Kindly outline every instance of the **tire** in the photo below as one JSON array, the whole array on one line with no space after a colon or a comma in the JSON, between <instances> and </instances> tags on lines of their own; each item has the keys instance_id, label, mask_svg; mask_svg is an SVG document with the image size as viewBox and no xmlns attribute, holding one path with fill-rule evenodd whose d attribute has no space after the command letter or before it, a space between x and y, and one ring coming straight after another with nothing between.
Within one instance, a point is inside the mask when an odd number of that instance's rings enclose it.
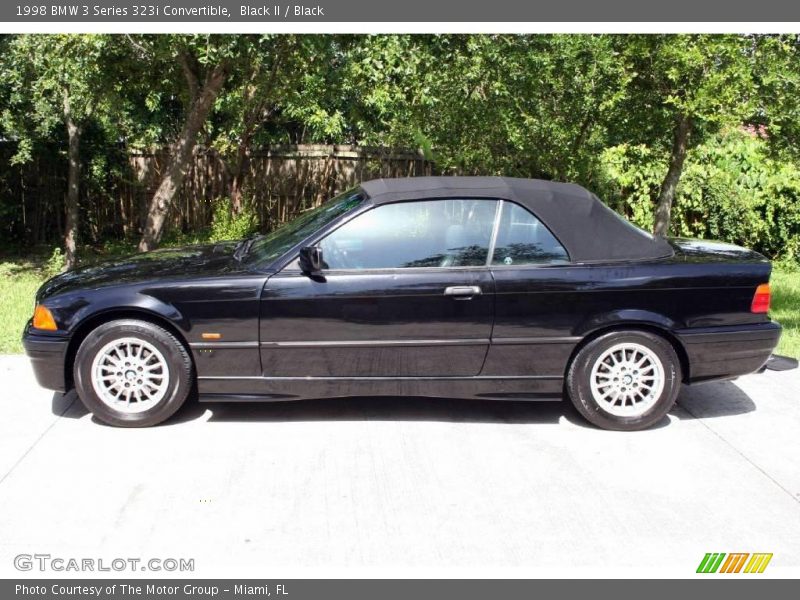
<instances>
[{"instance_id":1,"label":"tire","mask_svg":"<svg viewBox=\"0 0 800 600\"><path fill-rule=\"evenodd\" d=\"M645 331L617 331L604 334L591 341L579 351L569 366L566 383L567 392L576 409L591 423L603 429L625 431L632 431L645 429L660 421L673 406L678 394L682 377L679 359L672 345L662 337Z\"/></svg>"},{"instance_id":2,"label":"tire","mask_svg":"<svg viewBox=\"0 0 800 600\"><path fill-rule=\"evenodd\" d=\"M81 344L75 358L73 373L76 390L86 408L105 424L122 427L147 427L163 422L175 413L187 398L193 386L194 370L192 361L185 347L173 334L161 327L146 321L126 319L107 322L90 332Z\"/></svg>"}]
</instances>

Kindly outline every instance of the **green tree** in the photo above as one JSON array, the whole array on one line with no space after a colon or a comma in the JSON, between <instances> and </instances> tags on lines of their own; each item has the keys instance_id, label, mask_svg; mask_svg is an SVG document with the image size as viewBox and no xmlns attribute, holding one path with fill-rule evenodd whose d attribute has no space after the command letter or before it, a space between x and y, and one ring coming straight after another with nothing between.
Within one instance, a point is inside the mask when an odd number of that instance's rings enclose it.
<instances>
[{"instance_id":1,"label":"green tree","mask_svg":"<svg viewBox=\"0 0 800 600\"><path fill-rule=\"evenodd\" d=\"M773 153L783 159L796 162L800 156L800 80L800 35L794 34L758 36L754 45L755 65L755 73L760 99L760 107L752 119L761 137L765 138Z\"/></svg>"},{"instance_id":2,"label":"green tree","mask_svg":"<svg viewBox=\"0 0 800 600\"><path fill-rule=\"evenodd\" d=\"M146 221L138 247L139 251L148 251L157 247L163 234L166 221L177 191L180 187L189 168L198 137L206 123L207 118L237 59L242 55L241 47L249 42L249 36L193 35L166 35L131 38L131 43L139 50L143 64L148 69L163 74L165 82L173 83L172 91L182 102L182 123L179 131L170 142L170 152L163 176L153 196L149 201Z\"/></svg>"},{"instance_id":3,"label":"green tree","mask_svg":"<svg viewBox=\"0 0 800 600\"><path fill-rule=\"evenodd\" d=\"M669 230L672 207L688 151L725 125L740 125L754 114L759 105L758 91L754 74L754 37L739 35L637 35L617 37L615 46L631 77L625 100L614 124L620 141L668 148L668 165L656 199L654 233L665 236Z\"/></svg>"},{"instance_id":4,"label":"green tree","mask_svg":"<svg viewBox=\"0 0 800 600\"><path fill-rule=\"evenodd\" d=\"M164 175L149 204L146 222L139 246L140 251L152 250L160 242L174 198L189 168L198 139L204 134L207 145L218 150L228 168L231 184L232 211L237 214L242 208L242 185L248 162L248 153L258 135L270 125L277 129L299 121L304 129L338 136L341 132L341 117L335 109L328 113L322 100L330 97L331 91L324 84L336 67L329 62L336 44L332 36L218 35L201 36L171 35L131 37L131 43L139 50L148 71L162 74L162 92L156 98L151 94L149 98L151 111L163 111L164 101L179 98L180 125L169 141L170 152Z\"/></svg>"},{"instance_id":5,"label":"green tree","mask_svg":"<svg viewBox=\"0 0 800 600\"><path fill-rule=\"evenodd\" d=\"M349 85L356 103L354 123L360 135L370 143L405 146L413 144L422 147L444 172L471 174L503 174L591 183L599 151L604 143L606 122L623 96L628 77L618 59L609 36L446 35L442 36L381 36L369 38L356 49L349 66Z\"/></svg>"},{"instance_id":6,"label":"green tree","mask_svg":"<svg viewBox=\"0 0 800 600\"><path fill-rule=\"evenodd\" d=\"M17 162L29 162L35 140L59 135L55 131L61 129L66 135L68 168L67 187L65 195L65 219L64 242L66 267L70 268L76 265L80 209L79 205L81 173L81 137L83 129L90 119L108 119L113 101L111 97L114 86L109 84L108 58L113 40L107 36L93 35L20 35L8 39L0 63L2 78L8 91L7 103L1 115L4 129L18 140L18 150L13 160Z\"/></svg>"},{"instance_id":7,"label":"green tree","mask_svg":"<svg viewBox=\"0 0 800 600\"><path fill-rule=\"evenodd\" d=\"M229 177L231 208L234 215L239 214L243 207L244 181L248 167L250 150L255 146L278 142L304 143L329 141L340 142L345 133L338 67L345 58L340 38L332 36L266 35L252 40L251 46L242 49L247 59L239 61L240 67L232 73L225 88L220 94L214 116L210 143L219 153L226 165Z\"/></svg>"}]
</instances>

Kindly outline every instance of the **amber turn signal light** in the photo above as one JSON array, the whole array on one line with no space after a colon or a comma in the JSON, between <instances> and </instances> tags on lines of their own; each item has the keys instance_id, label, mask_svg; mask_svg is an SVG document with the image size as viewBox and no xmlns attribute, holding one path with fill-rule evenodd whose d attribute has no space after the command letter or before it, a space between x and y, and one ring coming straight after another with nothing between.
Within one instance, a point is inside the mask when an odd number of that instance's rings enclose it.
<instances>
[{"instance_id":1,"label":"amber turn signal light","mask_svg":"<svg viewBox=\"0 0 800 600\"><path fill-rule=\"evenodd\" d=\"M768 283L758 285L751 304L751 313L767 313L769 309L771 296L770 287Z\"/></svg>"},{"instance_id":2,"label":"amber turn signal light","mask_svg":"<svg viewBox=\"0 0 800 600\"><path fill-rule=\"evenodd\" d=\"M37 329L48 330L53 331L57 330L57 326L50 310L43 305L39 304L35 309L33 319L33 327Z\"/></svg>"}]
</instances>

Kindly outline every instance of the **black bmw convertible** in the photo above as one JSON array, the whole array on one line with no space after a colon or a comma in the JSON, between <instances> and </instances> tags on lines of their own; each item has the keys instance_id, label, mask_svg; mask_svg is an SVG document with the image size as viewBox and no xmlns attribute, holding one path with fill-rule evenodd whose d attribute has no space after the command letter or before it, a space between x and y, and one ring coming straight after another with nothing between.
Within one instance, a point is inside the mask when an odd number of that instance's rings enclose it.
<instances>
[{"instance_id":1,"label":"black bmw convertible","mask_svg":"<svg viewBox=\"0 0 800 600\"><path fill-rule=\"evenodd\" d=\"M428 177L365 182L268 234L234 242L157 251L74 270L49 279L37 292L34 315L24 331L24 344L41 386L62 392L74 387L85 405L100 421L117 426L150 426L168 419L196 389L199 401L274 401L351 396L403 395L508 400L552 400L567 396L588 420L604 429L643 429L662 419L675 401L680 385L729 378L761 370L778 342L781 327L768 318L770 263L756 252L723 243L654 237L631 225L581 186L524 179L468 177Z\"/></svg>"}]
</instances>

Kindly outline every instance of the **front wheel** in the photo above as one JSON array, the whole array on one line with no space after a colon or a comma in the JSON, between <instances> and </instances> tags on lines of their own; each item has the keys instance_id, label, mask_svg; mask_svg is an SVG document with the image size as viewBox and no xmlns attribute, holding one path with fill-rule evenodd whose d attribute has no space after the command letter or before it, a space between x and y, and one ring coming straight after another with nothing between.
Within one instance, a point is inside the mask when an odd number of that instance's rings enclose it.
<instances>
[{"instance_id":1,"label":"front wheel","mask_svg":"<svg viewBox=\"0 0 800 600\"><path fill-rule=\"evenodd\" d=\"M672 345L660 336L644 331L618 331L605 334L593 340L580 350L570 365L567 376L567 390L570 398L577 409L588 421L604 429L631 431L645 429L660 421L672 407L679 391L681 379L680 362Z\"/></svg>"},{"instance_id":2,"label":"front wheel","mask_svg":"<svg viewBox=\"0 0 800 600\"><path fill-rule=\"evenodd\" d=\"M166 329L145 321L126 319L105 323L93 330L83 341L76 355L73 374L77 393L86 407L100 420L110 425L126 427L143 427L157 424L172 416L185 401L192 387L193 369L191 358L182 344Z\"/></svg>"}]
</instances>

